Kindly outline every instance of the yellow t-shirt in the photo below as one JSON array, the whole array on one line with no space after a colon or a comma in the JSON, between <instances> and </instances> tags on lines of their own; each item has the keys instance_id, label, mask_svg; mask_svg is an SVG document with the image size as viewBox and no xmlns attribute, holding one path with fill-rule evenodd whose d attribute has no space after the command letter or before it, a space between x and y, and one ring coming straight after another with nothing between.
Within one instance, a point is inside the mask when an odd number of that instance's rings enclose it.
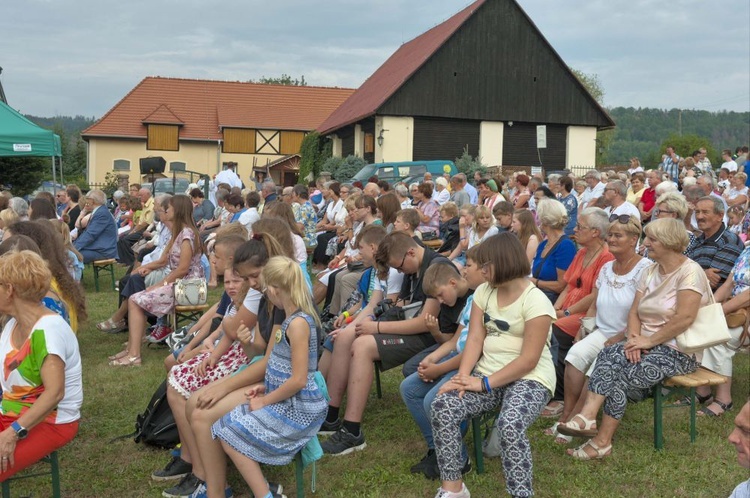
<instances>
[{"instance_id":1,"label":"yellow t-shirt","mask_svg":"<svg viewBox=\"0 0 750 498\"><path fill-rule=\"evenodd\" d=\"M486 335L483 346L483 353L476 365L476 370L485 375L490 375L500 370L520 355L523 343L525 323L539 316L549 316L554 319L556 315L552 304L542 291L530 284L516 301L506 307L498 308L496 290L486 283L479 286L474 293L474 303L493 320L501 321L499 325L493 321L485 322ZM556 379L554 366L549 348L551 337L551 326L546 343L536 368L522 378L540 382L552 393L555 389Z\"/></svg>"}]
</instances>

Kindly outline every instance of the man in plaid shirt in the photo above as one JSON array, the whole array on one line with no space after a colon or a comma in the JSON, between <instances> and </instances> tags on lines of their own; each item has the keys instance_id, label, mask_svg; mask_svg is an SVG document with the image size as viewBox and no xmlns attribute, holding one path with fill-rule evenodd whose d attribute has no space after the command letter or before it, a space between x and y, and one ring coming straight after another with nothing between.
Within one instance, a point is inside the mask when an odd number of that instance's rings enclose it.
<instances>
[{"instance_id":1,"label":"man in plaid shirt","mask_svg":"<svg viewBox=\"0 0 750 498\"><path fill-rule=\"evenodd\" d=\"M698 227L703 233L693 241L686 254L704 269L713 290L717 289L727 278L744 247L743 243L738 236L727 229L722 220L724 215L724 206L721 200L706 195L698 200L695 207L695 214Z\"/></svg>"}]
</instances>

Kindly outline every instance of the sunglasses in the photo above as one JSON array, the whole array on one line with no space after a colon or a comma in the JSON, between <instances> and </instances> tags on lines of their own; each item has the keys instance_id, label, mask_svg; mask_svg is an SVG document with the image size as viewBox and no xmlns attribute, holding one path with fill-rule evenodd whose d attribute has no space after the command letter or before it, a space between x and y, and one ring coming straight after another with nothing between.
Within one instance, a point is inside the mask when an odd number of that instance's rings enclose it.
<instances>
[{"instance_id":1,"label":"sunglasses","mask_svg":"<svg viewBox=\"0 0 750 498\"><path fill-rule=\"evenodd\" d=\"M619 221L619 223L624 224L630 223L629 222L631 218L631 215L624 214L622 215L612 214L609 218L609 222Z\"/></svg>"},{"instance_id":2,"label":"sunglasses","mask_svg":"<svg viewBox=\"0 0 750 498\"><path fill-rule=\"evenodd\" d=\"M503 332L507 332L510 327L509 323L503 320L497 319L493 319L486 311L483 315L483 318L485 329L487 329L489 324L493 324L499 331Z\"/></svg>"}]
</instances>

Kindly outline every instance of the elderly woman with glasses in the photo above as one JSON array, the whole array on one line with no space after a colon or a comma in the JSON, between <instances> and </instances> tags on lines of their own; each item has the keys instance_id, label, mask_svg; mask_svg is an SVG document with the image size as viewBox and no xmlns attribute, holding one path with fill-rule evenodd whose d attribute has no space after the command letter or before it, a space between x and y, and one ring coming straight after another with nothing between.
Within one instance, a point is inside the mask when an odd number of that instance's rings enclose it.
<instances>
[{"instance_id":1,"label":"elderly woman with glasses","mask_svg":"<svg viewBox=\"0 0 750 498\"><path fill-rule=\"evenodd\" d=\"M615 259L602 266L591 293L592 303L585 316L594 318L595 328L580 326L574 344L567 353L564 373L565 383L563 411L558 422L544 432L555 437L555 442L563 444L568 442L573 438L557 433L558 424L566 422L584 398L580 396L584 389L586 376L598 354L604 346L614 344L622 340L627 324L628 313L636 291L636 287L643 269L651 265L651 261L640 256L635 252L641 233L641 225L637 217L615 217L609 225L607 236L608 248Z\"/></svg>"},{"instance_id":2,"label":"elderly woman with glasses","mask_svg":"<svg viewBox=\"0 0 750 498\"><path fill-rule=\"evenodd\" d=\"M431 423L442 484L436 497L469 498L470 494L462 480L461 423L474 417L500 408L496 424L500 439L501 455L508 493L513 496L533 496L532 454L526 431L538 416L550 397L555 385L555 375L549 348L551 323L555 313L548 298L528 280L530 266L523 247L515 235L506 232L491 237L478 246L476 261L487 281L476 289L470 317L468 335L457 374L441 388L432 406Z\"/></svg>"},{"instance_id":3,"label":"elderly woman with glasses","mask_svg":"<svg viewBox=\"0 0 750 498\"><path fill-rule=\"evenodd\" d=\"M610 220L604 210L597 208L586 208L580 216L575 229L575 240L581 248L576 255L565 273L566 286L557 299L554 306L557 320L553 326L553 334L558 343L558 348L555 366L557 381L553 400L545 409L542 416L553 417L560 415L563 409L565 360L568 352L572 345L580 327L580 319L584 316L594 300L592 291L601 269L605 263L613 260L614 256L609 250L605 241Z\"/></svg>"},{"instance_id":4,"label":"elderly woman with glasses","mask_svg":"<svg viewBox=\"0 0 750 498\"><path fill-rule=\"evenodd\" d=\"M699 265L682 254L689 242L682 222L672 219L656 219L646 226L644 243L655 263L643 271L628 316L626 341L604 348L599 354L590 378L586 400L581 410L566 423L558 426L558 432L571 436L592 437L585 443L567 454L578 460L602 459L611 454L613 437L625 412L627 401L646 398L653 387L665 378L694 372L700 366L694 357L679 351L675 339L694 322L699 308L709 303L711 288L705 273ZM597 413L603 404L604 413L600 427L596 421Z\"/></svg>"},{"instance_id":5,"label":"elderly woman with glasses","mask_svg":"<svg viewBox=\"0 0 750 498\"><path fill-rule=\"evenodd\" d=\"M688 216L689 208L685 197L679 193L675 192L668 192L658 197L655 206L654 215L654 219L661 219L668 218L676 219L684 223L689 241L688 247L690 247L695 240L695 236L690 229L691 220ZM648 258L648 252L644 245L642 251L644 256Z\"/></svg>"}]
</instances>

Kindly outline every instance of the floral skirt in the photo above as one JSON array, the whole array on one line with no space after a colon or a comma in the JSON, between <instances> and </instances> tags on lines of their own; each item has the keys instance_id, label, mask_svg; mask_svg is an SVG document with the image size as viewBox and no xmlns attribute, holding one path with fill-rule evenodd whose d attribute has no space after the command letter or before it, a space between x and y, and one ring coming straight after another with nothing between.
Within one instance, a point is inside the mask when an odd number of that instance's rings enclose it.
<instances>
[{"instance_id":1,"label":"floral skirt","mask_svg":"<svg viewBox=\"0 0 750 498\"><path fill-rule=\"evenodd\" d=\"M202 376L195 370L211 353L207 351L199 354L182 364L175 365L170 371L168 378L169 385L187 399L197 390L215 381L230 375L249 362L247 357L239 341L235 341L228 351L218 360L215 366L206 368L206 374Z\"/></svg>"}]
</instances>

